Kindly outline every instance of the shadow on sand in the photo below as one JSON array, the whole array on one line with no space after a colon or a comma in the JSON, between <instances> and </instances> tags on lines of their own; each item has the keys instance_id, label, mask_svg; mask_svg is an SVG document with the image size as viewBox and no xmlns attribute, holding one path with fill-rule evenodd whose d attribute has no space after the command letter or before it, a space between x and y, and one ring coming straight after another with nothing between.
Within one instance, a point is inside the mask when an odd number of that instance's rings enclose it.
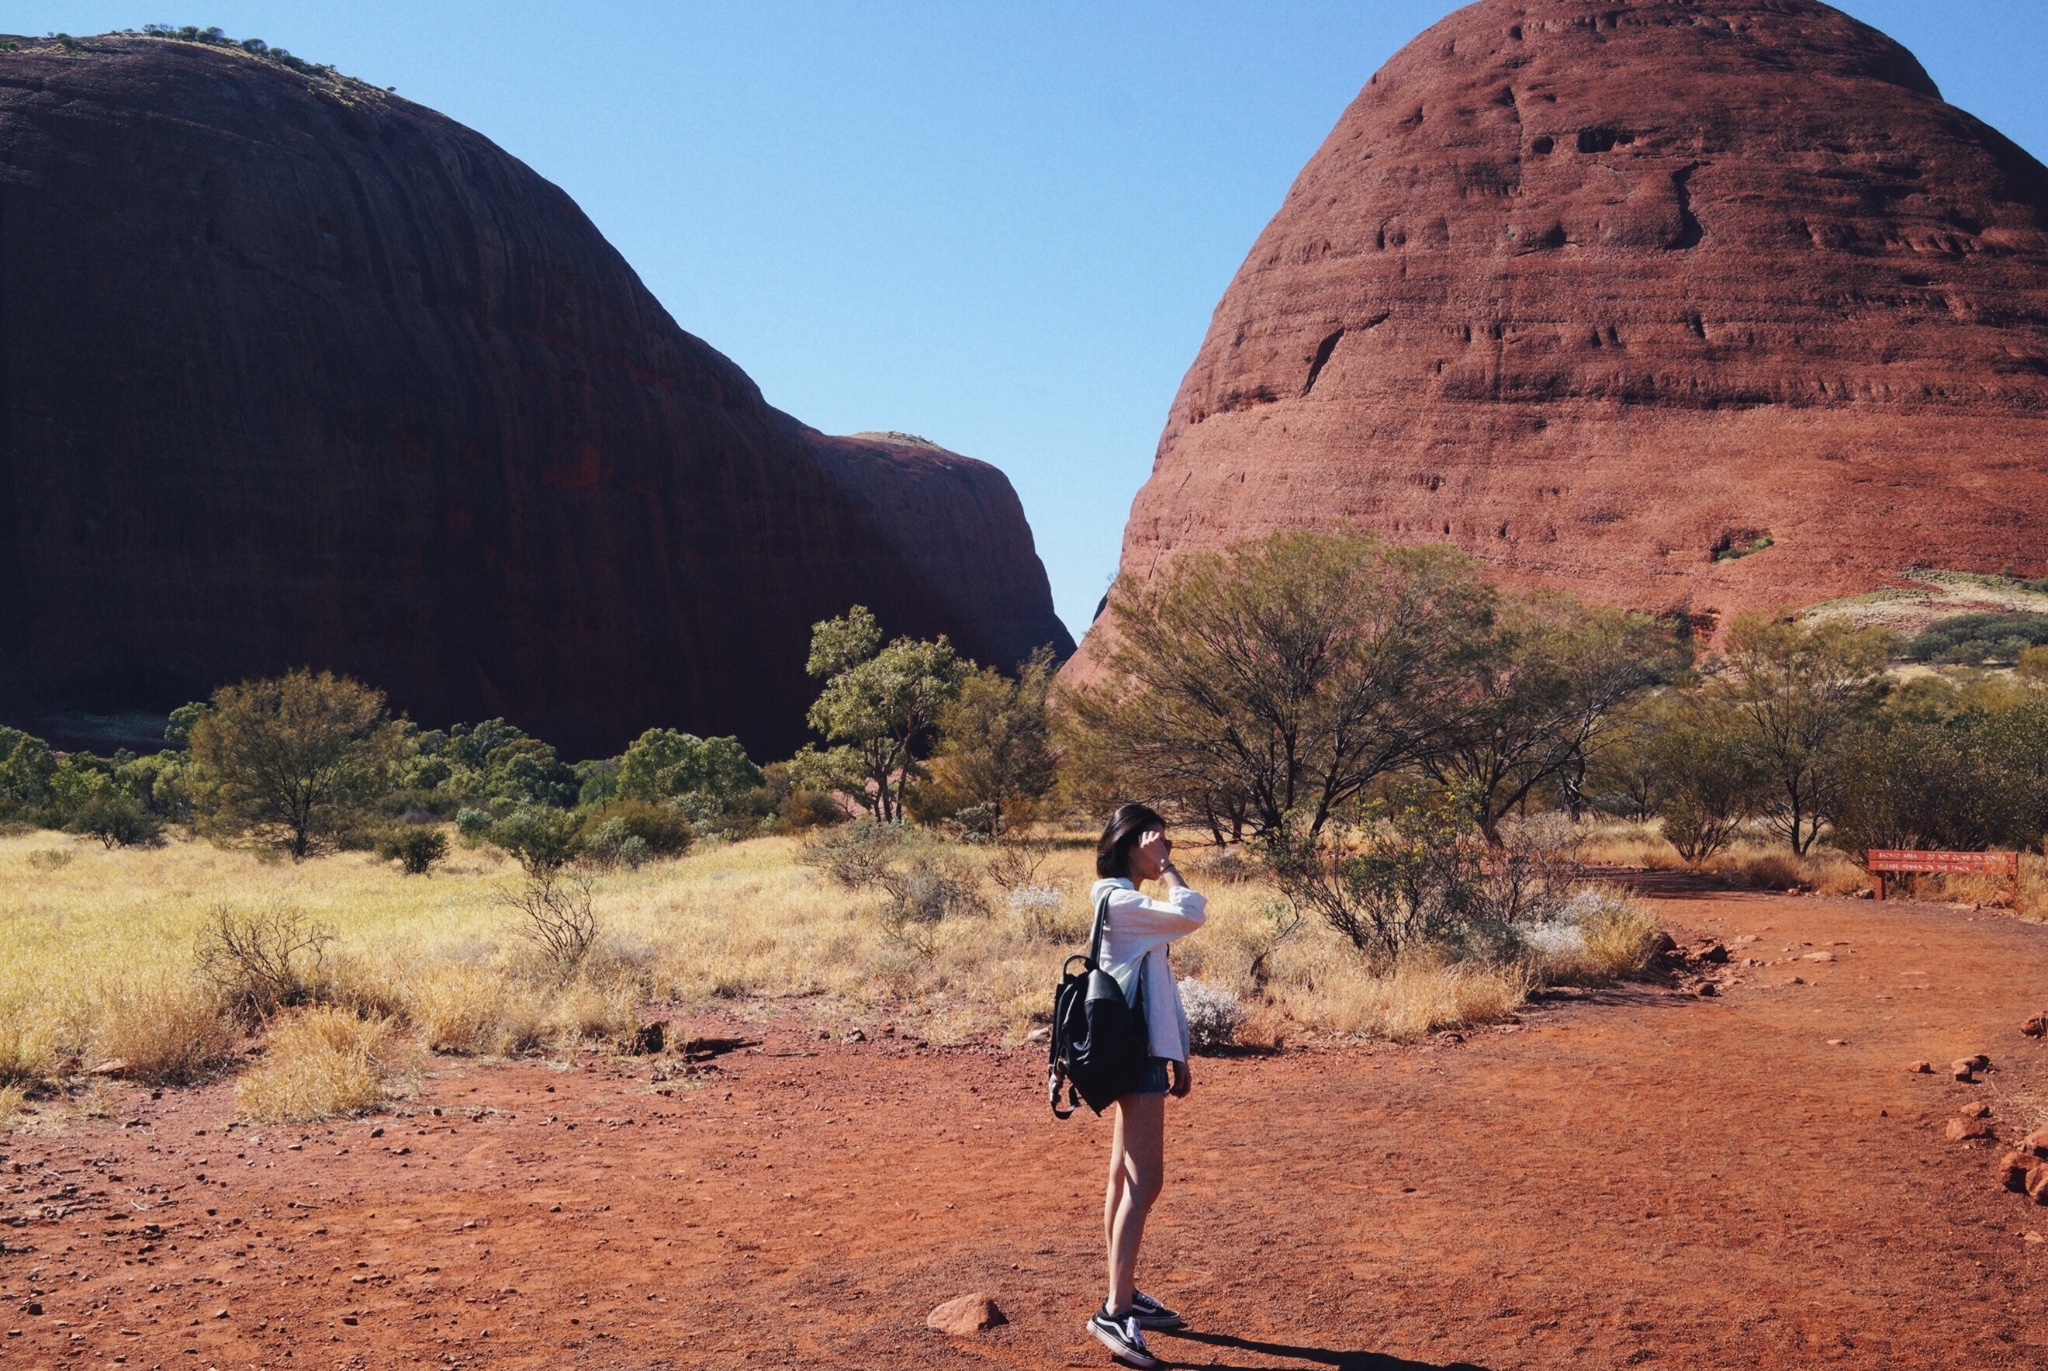
<instances>
[{"instance_id":1,"label":"shadow on sand","mask_svg":"<svg viewBox=\"0 0 2048 1371\"><path fill-rule=\"evenodd\" d=\"M1180 1329L1164 1330L1154 1335L1199 1343L1212 1348L1254 1353L1264 1357L1290 1358L1341 1371L1487 1371L1484 1367L1469 1362L1429 1363L1371 1351L1346 1351L1259 1341L1217 1333ZM1202 1364L1218 1371L1253 1371L1228 1361L1210 1361ZM1155 1341L1153 1348L1155 1354L1164 1354L1168 1349Z\"/></svg>"}]
</instances>

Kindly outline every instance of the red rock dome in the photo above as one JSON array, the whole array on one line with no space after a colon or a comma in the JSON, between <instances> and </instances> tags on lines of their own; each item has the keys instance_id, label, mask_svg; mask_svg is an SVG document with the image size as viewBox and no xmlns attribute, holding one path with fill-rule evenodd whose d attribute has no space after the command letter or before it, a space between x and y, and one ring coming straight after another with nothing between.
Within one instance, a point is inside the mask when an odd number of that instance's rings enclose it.
<instances>
[{"instance_id":1,"label":"red rock dome","mask_svg":"<svg viewBox=\"0 0 2048 1371\"><path fill-rule=\"evenodd\" d=\"M652 724L741 737L759 754L786 754L802 739L809 624L864 601L892 633L948 634L973 657L1007 667L1044 642L1069 648L1016 495L998 470L928 445L825 437L769 406L740 368L677 325L567 196L478 134L378 88L215 45L128 36L0 51L0 720L31 724L55 710L168 707L230 680L303 664L346 671L378 685L423 724L502 714L577 755L611 751Z\"/></svg>"},{"instance_id":2,"label":"red rock dome","mask_svg":"<svg viewBox=\"0 0 2048 1371\"><path fill-rule=\"evenodd\" d=\"M1299 178L1230 286L1179 392L1124 537L1123 571L1143 578L1173 555L1287 527L1353 524L1408 541L1446 541L1481 556L1512 583L1559 585L1596 600L1686 614L1707 628L1746 608L1808 603L1874 588L1909 566L2048 573L2048 169L1984 123L1947 104L1911 53L1879 32L1813 0L1483 0L1426 31L1371 78Z\"/></svg>"}]
</instances>

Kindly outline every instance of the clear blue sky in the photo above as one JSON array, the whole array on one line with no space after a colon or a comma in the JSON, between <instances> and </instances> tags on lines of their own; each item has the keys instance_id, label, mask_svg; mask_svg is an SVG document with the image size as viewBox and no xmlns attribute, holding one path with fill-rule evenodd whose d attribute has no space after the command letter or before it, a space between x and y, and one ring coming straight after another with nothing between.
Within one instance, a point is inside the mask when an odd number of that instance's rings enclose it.
<instances>
[{"instance_id":1,"label":"clear blue sky","mask_svg":"<svg viewBox=\"0 0 2048 1371\"><path fill-rule=\"evenodd\" d=\"M469 0L203 0L95 0L37 5L0 0L0 31L87 33L153 22L215 24L400 91L477 129L568 190L683 326L738 361L778 406L823 430L906 429L1002 467L1023 496L1062 616L1079 635L1113 573L1128 504L1146 475L1165 412L1221 293L1298 170L1369 75L1404 42L1457 6L1435 0L1082 3L845 3ZM1852 0L1841 6L1911 46L1951 100L2048 157L2048 0Z\"/></svg>"}]
</instances>

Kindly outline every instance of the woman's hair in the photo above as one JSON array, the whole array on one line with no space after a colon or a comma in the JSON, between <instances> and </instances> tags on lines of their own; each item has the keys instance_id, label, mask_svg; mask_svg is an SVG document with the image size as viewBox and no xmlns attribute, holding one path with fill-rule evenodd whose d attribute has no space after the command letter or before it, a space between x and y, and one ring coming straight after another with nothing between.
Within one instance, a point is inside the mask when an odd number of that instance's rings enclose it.
<instances>
[{"instance_id":1,"label":"woman's hair","mask_svg":"<svg viewBox=\"0 0 2048 1371\"><path fill-rule=\"evenodd\" d=\"M1097 877L1129 879L1129 858L1132 850L1146 831L1166 828L1165 822L1157 812L1142 804L1128 803L1118 807L1109 820L1098 842L1096 860Z\"/></svg>"}]
</instances>

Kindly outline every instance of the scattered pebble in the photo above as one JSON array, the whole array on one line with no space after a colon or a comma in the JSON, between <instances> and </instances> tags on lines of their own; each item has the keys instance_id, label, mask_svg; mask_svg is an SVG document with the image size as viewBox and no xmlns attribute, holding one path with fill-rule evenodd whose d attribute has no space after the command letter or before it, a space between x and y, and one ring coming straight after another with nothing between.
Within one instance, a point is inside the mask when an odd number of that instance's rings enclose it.
<instances>
[{"instance_id":1,"label":"scattered pebble","mask_svg":"<svg viewBox=\"0 0 2048 1371\"><path fill-rule=\"evenodd\" d=\"M2024 1035L2031 1037L2041 1037L2048 1036L2048 1013L2033 1015L2022 1022L2021 1031Z\"/></svg>"},{"instance_id":2,"label":"scattered pebble","mask_svg":"<svg viewBox=\"0 0 2048 1371\"><path fill-rule=\"evenodd\" d=\"M1908 1064L1906 1071L1911 1074L1933 1074L1933 1066L1931 1062L1924 1060L1917 1060Z\"/></svg>"},{"instance_id":3,"label":"scattered pebble","mask_svg":"<svg viewBox=\"0 0 2048 1371\"><path fill-rule=\"evenodd\" d=\"M1946 1127L1947 1137L1953 1141L1973 1141L1995 1137L1995 1129L1987 1120L1955 1118L1949 1121Z\"/></svg>"}]
</instances>

